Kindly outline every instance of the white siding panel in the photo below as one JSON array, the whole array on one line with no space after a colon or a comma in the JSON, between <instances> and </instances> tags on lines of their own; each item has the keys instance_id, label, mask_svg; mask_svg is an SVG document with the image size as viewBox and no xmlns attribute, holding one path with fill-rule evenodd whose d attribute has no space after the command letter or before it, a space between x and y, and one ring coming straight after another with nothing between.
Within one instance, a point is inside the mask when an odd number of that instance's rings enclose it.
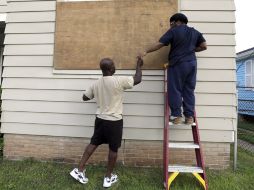
<instances>
[{"instance_id":1,"label":"white siding panel","mask_svg":"<svg viewBox=\"0 0 254 190\"><path fill-rule=\"evenodd\" d=\"M14 78L3 78L2 88L6 88L27 89L41 89L76 90L83 90L89 87L95 80L89 79L91 80L85 79L87 80L81 79L42 79L18 78L20 79ZM220 94L229 93L236 93L236 89L235 82L197 82L196 92L201 93L216 93ZM157 81L144 81L143 80L142 85L138 85L128 91L154 92L163 92L163 82Z\"/></svg>"},{"instance_id":2,"label":"white siding panel","mask_svg":"<svg viewBox=\"0 0 254 190\"><path fill-rule=\"evenodd\" d=\"M219 81L217 82L226 81L236 81L235 70L199 70L197 74L197 80L200 81Z\"/></svg>"},{"instance_id":3,"label":"white siding panel","mask_svg":"<svg viewBox=\"0 0 254 190\"><path fill-rule=\"evenodd\" d=\"M230 69L234 69L235 71L236 67L235 58L200 58L200 56L197 60L198 65L198 69L215 69L213 70L220 69L226 69L224 70Z\"/></svg>"},{"instance_id":4,"label":"white siding panel","mask_svg":"<svg viewBox=\"0 0 254 190\"><path fill-rule=\"evenodd\" d=\"M4 55L53 55L54 47L53 45L5 45L4 51Z\"/></svg>"},{"instance_id":5,"label":"white siding panel","mask_svg":"<svg viewBox=\"0 0 254 190\"><path fill-rule=\"evenodd\" d=\"M6 13L7 11L7 6L1 6L0 4L0 13Z\"/></svg>"},{"instance_id":6,"label":"white siding panel","mask_svg":"<svg viewBox=\"0 0 254 190\"><path fill-rule=\"evenodd\" d=\"M1 0L0 2L0 6L6 6L7 5L7 1L5 0Z\"/></svg>"},{"instance_id":7,"label":"white siding panel","mask_svg":"<svg viewBox=\"0 0 254 190\"><path fill-rule=\"evenodd\" d=\"M230 106L196 106L197 115L198 117L207 118L235 118L236 120L236 107Z\"/></svg>"},{"instance_id":8,"label":"white siding panel","mask_svg":"<svg viewBox=\"0 0 254 190\"><path fill-rule=\"evenodd\" d=\"M54 33L49 33L45 34L9 34L5 36L4 44L38 44L53 44L54 42Z\"/></svg>"},{"instance_id":9,"label":"white siding panel","mask_svg":"<svg viewBox=\"0 0 254 190\"><path fill-rule=\"evenodd\" d=\"M93 127L68 126L48 125L29 124L15 123L3 123L1 130L2 133L11 133L22 134L41 135L61 136L80 137L84 137L91 138L93 131ZM124 127L123 135L123 139L133 139L156 140L162 140L163 134L163 130L153 129L141 129ZM205 130L200 132L201 134L201 141L204 142L208 141L209 142L233 142L232 136L233 137L232 131L225 131L221 132L214 130ZM184 131L176 130L172 130L170 134L170 138L173 141L192 141L191 131L189 130ZM216 136L216 138L213 137Z\"/></svg>"},{"instance_id":10,"label":"white siding panel","mask_svg":"<svg viewBox=\"0 0 254 190\"><path fill-rule=\"evenodd\" d=\"M197 29L203 33L206 34L235 34L235 27L234 23L202 23L195 22L191 23L191 22L187 24Z\"/></svg>"},{"instance_id":11,"label":"white siding panel","mask_svg":"<svg viewBox=\"0 0 254 190\"><path fill-rule=\"evenodd\" d=\"M43 11L56 10L56 2L54 1L37 1L33 2L9 2L8 7L8 12L12 12L33 11Z\"/></svg>"},{"instance_id":12,"label":"white siding panel","mask_svg":"<svg viewBox=\"0 0 254 190\"><path fill-rule=\"evenodd\" d=\"M10 45L6 45L5 48L5 55L52 55L53 53L54 44L51 45L16 45L14 46ZM208 48L206 51L198 53L197 54L198 57L234 57L236 56L235 49L233 46L208 46Z\"/></svg>"},{"instance_id":13,"label":"white siding panel","mask_svg":"<svg viewBox=\"0 0 254 190\"><path fill-rule=\"evenodd\" d=\"M41 113L19 112L10 112L4 111L1 120L2 123L26 123L30 124L53 125L57 125L64 126L68 125L77 126L94 126L95 115L64 114L46 113ZM151 128L158 129L163 129L164 123L164 117L146 117L128 116L124 116L124 127L135 128L143 128L147 129ZM204 118L198 117L200 130L229 130L229 131L233 129L233 121L236 119L228 118ZM187 127L177 127L170 129L170 131L174 129L181 130L185 130L190 128Z\"/></svg>"},{"instance_id":14,"label":"white siding panel","mask_svg":"<svg viewBox=\"0 0 254 190\"><path fill-rule=\"evenodd\" d=\"M90 115L76 114L69 114L41 113L19 112L8 112L6 111L2 113L1 122L8 123L10 122L15 123L29 123L56 125L61 125L66 126L64 125L86 126L94 126L94 124L95 114ZM124 125L125 127L136 128L163 128L164 122L164 117L148 117L128 116L124 116Z\"/></svg>"},{"instance_id":15,"label":"white siding panel","mask_svg":"<svg viewBox=\"0 0 254 190\"><path fill-rule=\"evenodd\" d=\"M187 16L190 22L206 22L219 23L223 23L228 22L235 23L236 19L233 11L180 11Z\"/></svg>"},{"instance_id":16,"label":"white siding panel","mask_svg":"<svg viewBox=\"0 0 254 190\"><path fill-rule=\"evenodd\" d=\"M1 99L6 100L27 100L34 101L32 100L43 101L50 101L59 102L57 101L66 102L83 102L82 98L83 94L83 92L82 91L50 90L35 90L15 89L5 89L2 93ZM143 104L147 103L152 104L164 104L164 102L163 93L145 93L133 92L127 91L129 92L124 93L124 103L138 103ZM92 99L91 102L95 102Z\"/></svg>"},{"instance_id":17,"label":"white siding panel","mask_svg":"<svg viewBox=\"0 0 254 190\"><path fill-rule=\"evenodd\" d=\"M203 106L210 105L217 105L215 106L222 105L235 106L237 105L236 100L236 95L234 94L203 94L197 93L196 96L196 105L205 105Z\"/></svg>"},{"instance_id":18,"label":"white siding panel","mask_svg":"<svg viewBox=\"0 0 254 190\"><path fill-rule=\"evenodd\" d=\"M101 74L96 76L88 75L75 76L69 75L54 75L52 72L52 67L42 67L44 68L36 67L5 67L5 71L3 75L3 77L18 77L24 78L28 77L39 78L87 78L97 78L101 76ZM236 81L235 76L235 70L200 70L198 71L197 80L200 81ZM151 77L153 76L148 77L144 76L142 80L147 80L150 78L156 80L163 80L163 77ZM134 72L133 70L133 74L134 76Z\"/></svg>"},{"instance_id":19,"label":"white siding panel","mask_svg":"<svg viewBox=\"0 0 254 190\"><path fill-rule=\"evenodd\" d=\"M52 71L52 67L46 67L42 68L38 67L5 67L5 76L6 78L11 77L16 77L29 78L33 77L34 78L72 78L93 79L97 79L102 76L101 72L100 70L96 70L98 71L96 75L83 74L83 75L60 74L54 74ZM146 80L151 80L162 81L164 80L164 76L149 76L149 73L145 73L147 72L145 70L142 78L144 82ZM129 72L124 75L132 76L135 74L135 70L130 70ZM117 74L119 72L116 72L116 76ZM147 76L145 75L148 74Z\"/></svg>"},{"instance_id":20,"label":"white siding panel","mask_svg":"<svg viewBox=\"0 0 254 190\"><path fill-rule=\"evenodd\" d=\"M5 66L31 66L36 67L36 66L40 67L44 67L53 66L53 56L19 56L13 55L15 56L5 56L3 64Z\"/></svg>"},{"instance_id":21,"label":"white siding panel","mask_svg":"<svg viewBox=\"0 0 254 190\"><path fill-rule=\"evenodd\" d=\"M8 23L6 26L5 32L6 34L13 33L51 33L55 31L55 22L48 22L46 23Z\"/></svg>"},{"instance_id":22,"label":"white siding panel","mask_svg":"<svg viewBox=\"0 0 254 190\"><path fill-rule=\"evenodd\" d=\"M0 13L6 13L7 11L7 4L6 0L0 0ZM1 18L1 14L0 16Z\"/></svg>"},{"instance_id":23,"label":"white siding panel","mask_svg":"<svg viewBox=\"0 0 254 190\"><path fill-rule=\"evenodd\" d=\"M53 66L53 57L51 56L18 56L14 55L16 56L5 56L4 62L4 66L29 66L38 67ZM236 68L235 59L233 58L198 58L198 68L201 69L209 69L214 70L219 69L217 70L223 69L227 70L228 69L234 69ZM39 34L37 35L41 37L38 39L38 43L46 42L49 43L51 38L52 34ZM143 74L154 75L163 75L163 72L155 72L151 73L147 71L143 71ZM7 34L5 38L8 38L8 42L10 43L14 43L13 38L16 38L15 34L12 39L12 35L9 39ZM102 71L89 71L91 75L92 74L96 74L100 75ZM35 38L36 34L24 34L26 37L31 35L31 38ZM74 70L73 69L72 74L77 73L75 74L76 76L79 71L81 74L81 71ZM24 39L21 39L22 36L17 37L20 38L20 43L22 43ZM122 75L123 71L117 71L116 72ZM56 74L60 74L55 71L53 71L55 75ZM29 41L28 38L29 43L33 43L33 41ZM86 71L82 71L84 76L85 72ZM47 37L43 36L45 35L50 35ZM88 72L85 74L89 74ZM126 74L129 72L125 72Z\"/></svg>"},{"instance_id":24,"label":"white siding panel","mask_svg":"<svg viewBox=\"0 0 254 190\"><path fill-rule=\"evenodd\" d=\"M22 12L12 13L8 13L7 22L9 23L16 22L25 22L23 23L32 22L42 22L51 21L55 21L55 11L50 11L52 12Z\"/></svg>"},{"instance_id":25,"label":"white siding panel","mask_svg":"<svg viewBox=\"0 0 254 190\"><path fill-rule=\"evenodd\" d=\"M4 133L26 134L35 135L40 135L59 136L79 137L85 137L89 138L92 136L93 132L93 127L81 126L73 126L53 125L35 124L19 123L3 123L2 125L1 132Z\"/></svg>"},{"instance_id":26,"label":"white siding panel","mask_svg":"<svg viewBox=\"0 0 254 190\"><path fill-rule=\"evenodd\" d=\"M17 112L15 111L28 112L51 113L59 113L82 114L87 114L91 115L95 113L96 111L96 105L95 103L91 103L67 102L52 102L44 101L46 102L38 101L20 101L8 100L4 100L2 103L2 110L5 111L12 111ZM164 113L164 105L155 105L149 104L149 102L145 103L147 104L125 104L123 113L124 115L133 116L155 116L153 117L159 116L163 117Z\"/></svg>"},{"instance_id":27,"label":"white siding panel","mask_svg":"<svg viewBox=\"0 0 254 190\"><path fill-rule=\"evenodd\" d=\"M88 88L95 80L93 79L46 79L26 78L18 78L20 79L14 78L4 78L2 85L2 88L13 88L34 89L52 89L73 90L83 90ZM151 92L163 92L163 83L160 81L143 81L141 85L134 86L134 88L127 91L132 91Z\"/></svg>"},{"instance_id":28,"label":"white siding panel","mask_svg":"<svg viewBox=\"0 0 254 190\"><path fill-rule=\"evenodd\" d=\"M234 46L208 46L206 51L200 52L199 51L196 55L199 57L215 57L219 58L223 57L227 58L227 57L231 58L235 58L236 57L235 48Z\"/></svg>"},{"instance_id":29,"label":"white siding panel","mask_svg":"<svg viewBox=\"0 0 254 190\"><path fill-rule=\"evenodd\" d=\"M235 36L233 35L225 35L219 34L221 35L215 34L205 34L204 37L206 39L208 46L212 45L219 46L217 45L226 46L232 46L236 45L235 40Z\"/></svg>"},{"instance_id":30,"label":"white siding panel","mask_svg":"<svg viewBox=\"0 0 254 190\"><path fill-rule=\"evenodd\" d=\"M64 74L73 75L71 74L78 75L100 75L101 77L101 70L53 70L53 73L56 74ZM143 70L142 73L144 77L146 75L151 76L164 76L164 70ZM116 73L114 74L121 75L132 75L134 74L134 70L116 70Z\"/></svg>"},{"instance_id":31,"label":"white siding panel","mask_svg":"<svg viewBox=\"0 0 254 190\"><path fill-rule=\"evenodd\" d=\"M196 88L195 92L204 93L215 93L219 94L232 93L236 93L236 83L234 82L197 82Z\"/></svg>"},{"instance_id":32,"label":"white siding panel","mask_svg":"<svg viewBox=\"0 0 254 190\"><path fill-rule=\"evenodd\" d=\"M181 6L180 8L183 12L184 10L188 11L193 10L193 11L202 10L213 10L230 11L234 11L235 9L234 1L232 0L196 0L192 1L188 0L181 0Z\"/></svg>"},{"instance_id":33,"label":"white siding panel","mask_svg":"<svg viewBox=\"0 0 254 190\"><path fill-rule=\"evenodd\" d=\"M43 113L47 113L76 114L84 114L93 115L96 110L96 103L85 103L63 102L56 102L26 101L22 101L4 100L2 103L2 111L25 112ZM123 114L127 116L144 116L163 117L164 113L164 105L151 105L147 104L125 104ZM217 117L218 118L236 118L235 112L236 108L231 106L196 106L197 112L199 117L206 118L212 117L213 118Z\"/></svg>"},{"instance_id":34,"label":"white siding panel","mask_svg":"<svg viewBox=\"0 0 254 190\"><path fill-rule=\"evenodd\" d=\"M31 100L31 101L35 100L39 101L70 102L83 102L82 98L83 92L81 91L73 91L51 90L36 90L14 89L5 89L2 93L1 100ZM196 105L214 105L218 106L219 105L236 106L236 94L204 94L196 93ZM163 93L149 93L129 92L124 93L124 103L134 103L147 104L145 103L152 104L164 104L164 98Z\"/></svg>"}]
</instances>

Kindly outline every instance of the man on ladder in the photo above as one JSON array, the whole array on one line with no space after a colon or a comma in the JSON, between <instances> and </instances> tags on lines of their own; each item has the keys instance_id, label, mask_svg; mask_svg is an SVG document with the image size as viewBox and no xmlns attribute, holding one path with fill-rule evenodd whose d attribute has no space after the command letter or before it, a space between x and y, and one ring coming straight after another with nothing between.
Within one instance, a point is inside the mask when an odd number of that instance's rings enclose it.
<instances>
[{"instance_id":1,"label":"man on ladder","mask_svg":"<svg viewBox=\"0 0 254 190\"><path fill-rule=\"evenodd\" d=\"M164 133L163 154L164 176L164 185L167 190L169 190L171 184L179 173L192 173L203 186L205 190L208 190L208 186L206 177L205 168L200 141L198 126L195 111L195 99L194 92L196 84L197 62L195 52L199 52L207 49L206 41L201 33L193 28L187 26L188 19L184 14L176 13L170 19L170 28L159 40L159 41L147 48L140 56L144 56L148 53L158 50L163 47L170 45L171 49L168 56L169 66L165 75L165 94L165 120ZM182 123L182 117L181 108L183 105L183 113L185 117L185 124L189 125L192 129L193 139L194 143L178 142L174 143L169 141L169 125L168 118L171 114L173 125L177 125ZM168 165L170 155L169 148L175 148L194 149L196 156L196 166L174 165ZM170 108L171 113L169 115L168 105Z\"/></svg>"},{"instance_id":2,"label":"man on ladder","mask_svg":"<svg viewBox=\"0 0 254 190\"><path fill-rule=\"evenodd\" d=\"M201 33L195 29L191 27L187 26L188 19L183 13L178 13L173 15L170 19L170 29L155 43L146 49L140 56L144 56L148 53L158 50L165 46L171 45L171 49L168 56L169 63L168 74L168 100L171 112L172 120L173 124L182 124L182 118L181 107L183 104L183 113L185 117L185 124L192 124L194 121L195 98L194 93L196 82L197 64L195 52L199 52L207 49L206 41Z\"/></svg>"}]
</instances>

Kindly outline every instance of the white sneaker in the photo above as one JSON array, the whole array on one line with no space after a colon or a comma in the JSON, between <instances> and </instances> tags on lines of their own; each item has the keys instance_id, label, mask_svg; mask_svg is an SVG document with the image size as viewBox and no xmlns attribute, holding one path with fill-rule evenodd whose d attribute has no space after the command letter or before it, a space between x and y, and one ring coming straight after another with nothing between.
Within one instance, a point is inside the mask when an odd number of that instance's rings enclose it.
<instances>
[{"instance_id":1,"label":"white sneaker","mask_svg":"<svg viewBox=\"0 0 254 190\"><path fill-rule=\"evenodd\" d=\"M106 188L111 187L112 184L118 181L118 176L114 174L111 174L111 178L105 177L104 178L103 187Z\"/></svg>"},{"instance_id":2,"label":"white sneaker","mask_svg":"<svg viewBox=\"0 0 254 190\"><path fill-rule=\"evenodd\" d=\"M88 182L88 178L85 177L85 170L84 172L80 172L79 173L78 168L74 168L70 173L71 176L78 181L83 184L86 184Z\"/></svg>"}]
</instances>

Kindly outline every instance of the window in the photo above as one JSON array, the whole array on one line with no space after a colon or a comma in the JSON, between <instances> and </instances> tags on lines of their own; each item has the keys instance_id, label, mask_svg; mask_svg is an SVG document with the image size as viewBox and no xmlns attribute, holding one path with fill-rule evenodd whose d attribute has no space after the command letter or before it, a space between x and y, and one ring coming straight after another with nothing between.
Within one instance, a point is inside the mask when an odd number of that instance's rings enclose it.
<instances>
[{"instance_id":1,"label":"window","mask_svg":"<svg viewBox=\"0 0 254 190\"><path fill-rule=\"evenodd\" d=\"M59 70L88 70L99 69L99 61L105 57L111 57L115 61L117 69L135 69L135 58L140 50L141 51L151 43L156 40L167 31L169 26L168 17L173 14L178 10L178 0L172 0L141 1L127 0L101 1L91 1L81 0L73 2L75 0L57 0L55 44L54 55L54 69ZM145 60L144 69L163 69L163 64L167 62L167 55L169 50L164 47L161 51L155 52L149 55L149 59Z\"/></svg>"},{"instance_id":2,"label":"window","mask_svg":"<svg viewBox=\"0 0 254 190\"><path fill-rule=\"evenodd\" d=\"M254 61L252 60L249 60L245 61L245 87L254 87Z\"/></svg>"}]
</instances>

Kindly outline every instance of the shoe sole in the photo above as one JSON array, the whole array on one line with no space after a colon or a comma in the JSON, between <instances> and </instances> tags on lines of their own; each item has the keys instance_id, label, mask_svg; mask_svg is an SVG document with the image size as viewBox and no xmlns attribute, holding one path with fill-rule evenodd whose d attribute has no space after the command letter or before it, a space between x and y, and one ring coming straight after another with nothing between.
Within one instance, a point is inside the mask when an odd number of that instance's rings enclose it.
<instances>
[{"instance_id":1,"label":"shoe sole","mask_svg":"<svg viewBox=\"0 0 254 190\"><path fill-rule=\"evenodd\" d=\"M105 186L103 185L104 188L108 188L112 186L112 185L118 181L118 179L117 179L113 182L112 182L110 186Z\"/></svg>"},{"instance_id":2,"label":"shoe sole","mask_svg":"<svg viewBox=\"0 0 254 190\"><path fill-rule=\"evenodd\" d=\"M74 172L70 172L70 174L74 179L83 184L89 183L88 182L87 180L87 182L79 181L81 180L72 173Z\"/></svg>"}]
</instances>

